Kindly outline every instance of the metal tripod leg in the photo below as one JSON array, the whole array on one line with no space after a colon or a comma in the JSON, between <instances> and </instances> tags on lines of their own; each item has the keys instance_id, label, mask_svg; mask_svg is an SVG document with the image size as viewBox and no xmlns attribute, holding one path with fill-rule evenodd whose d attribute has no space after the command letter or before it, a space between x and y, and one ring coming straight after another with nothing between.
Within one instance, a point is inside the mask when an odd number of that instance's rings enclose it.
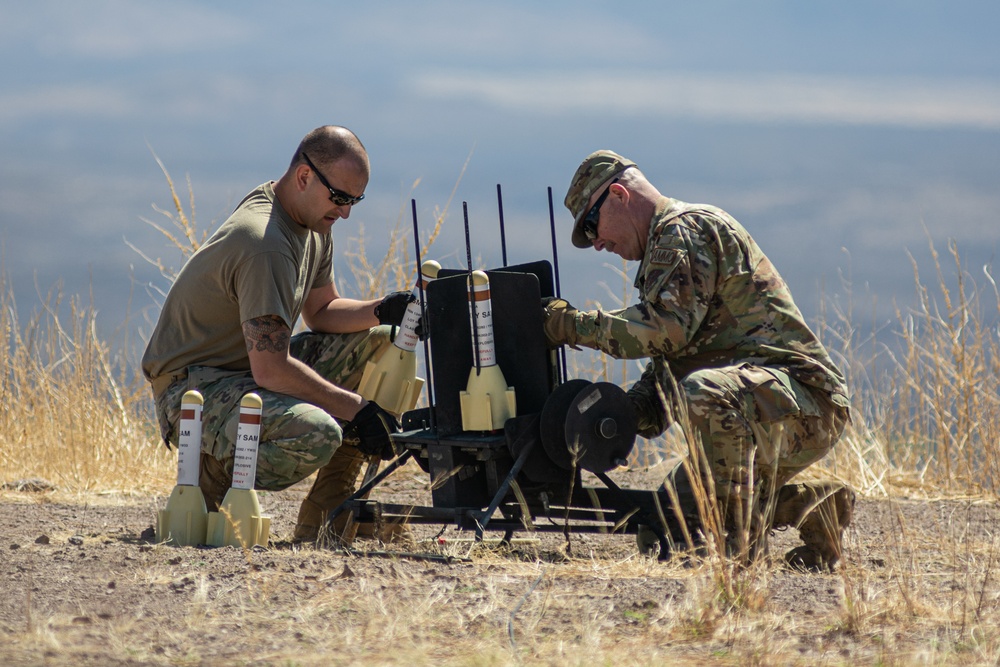
<instances>
[{"instance_id":1,"label":"metal tripod leg","mask_svg":"<svg viewBox=\"0 0 1000 667\"><path fill-rule=\"evenodd\" d=\"M332 528L334 520L356 500L366 495L369 491L386 478L390 474L408 461L412 454L412 450L408 449L399 456L392 460L382 472L372 477L371 475L379 469L379 459L372 460L366 471L362 485L355 493L346 499L328 515L327 522L328 528Z\"/></svg>"},{"instance_id":2,"label":"metal tripod leg","mask_svg":"<svg viewBox=\"0 0 1000 667\"><path fill-rule=\"evenodd\" d=\"M369 457L365 472L362 479L361 488L373 488L369 484L378 472L382 459L376 456ZM341 533L341 539L352 543L353 539L344 537L352 535L352 527L355 522L353 516L349 515ZM360 496L354 495L362 499L367 499L368 493L359 491ZM380 528L377 524L375 528L376 533Z\"/></svg>"},{"instance_id":3,"label":"metal tripod leg","mask_svg":"<svg viewBox=\"0 0 1000 667\"><path fill-rule=\"evenodd\" d=\"M537 439L528 441L513 464L509 473L500 485L496 494L487 509L479 515L475 532L475 541L481 541L485 530L514 480L519 473L536 443ZM535 414L527 427L512 445L516 444L524 437L531 432L540 417ZM508 531L512 537L513 532Z\"/></svg>"}]
</instances>

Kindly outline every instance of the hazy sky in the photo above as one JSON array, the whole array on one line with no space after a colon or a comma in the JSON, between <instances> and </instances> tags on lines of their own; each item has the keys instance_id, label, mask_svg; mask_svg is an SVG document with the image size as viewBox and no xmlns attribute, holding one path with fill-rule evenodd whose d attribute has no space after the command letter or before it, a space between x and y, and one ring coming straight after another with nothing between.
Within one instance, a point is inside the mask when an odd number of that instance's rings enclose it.
<instances>
[{"instance_id":1,"label":"hazy sky","mask_svg":"<svg viewBox=\"0 0 1000 667\"><path fill-rule=\"evenodd\" d=\"M375 249L401 215L408 230L410 197L416 198L423 228L459 183L436 253L447 267L465 266L461 201L468 201L474 251L489 267L500 265L495 185L502 183L510 262L550 258L546 188L554 190L564 294L576 303L609 297L598 282L621 283L604 264L621 265L615 256L575 250L568 241L569 217L561 203L569 178L586 153L608 147L633 158L665 195L723 206L748 228L783 273L808 316L816 314L819 291L837 295L841 273L850 273L857 293L870 289L882 304L914 295L908 249L926 269L928 237L942 247L953 237L978 282L1000 245L1000 2L922 1L789 2L370 2L227 3L57 2L4 3L0 20L0 240L5 271L23 313L36 306L35 285L44 292L62 279L65 293L90 293L107 323L121 322L130 289L136 287L132 310L150 306L142 284L164 284L124 240L157 256L169 250L140 219L165 220L151 207L171 208L165 181L150 151L155 151L184 192L191 178L200 225L215 227L249 189L282 173L301 135L320 124L339 123L354 129L369 149L374 172L366 200L333 231L342 249L362 224Z\"/></svg>"}]
</instances>

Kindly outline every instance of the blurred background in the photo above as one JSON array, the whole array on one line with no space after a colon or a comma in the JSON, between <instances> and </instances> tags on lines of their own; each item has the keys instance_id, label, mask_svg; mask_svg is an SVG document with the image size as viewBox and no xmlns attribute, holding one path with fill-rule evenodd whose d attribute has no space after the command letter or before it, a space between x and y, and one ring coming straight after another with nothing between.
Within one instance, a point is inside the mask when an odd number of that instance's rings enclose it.
<instances>
[{"instance_id":1,"label":"blurred background","mask_svg":"<svg viewBox=\"0 0 1000 667\"><path fill-rule=\"evenodd\" d=\"M190 182L199 227L213 230L252 187L282 174L301 135L325 123L353 128L369 149L374 171L365 201L333 229L340 250L364 229L369 256L379 258L393 226L409 231L411 197L426 231L455 193L431 255L450 268L466 265L461 202L468 202L473 252L486 267L500 266L496 186L502 184L509 262L551 258L547 188L553 188L564 296L578 306L595 299L610 307L623 295L618 257L572 249L563 197L572 172L588 152L607 147L633 158L665 195L722 206L745 225L781 271L810 321L831 301L879 322L916 299L910 256L931 272L929 241L944 253L949 238L956 242L968 274L992 295L984 268L994 262L1000 236L1000 47L1000 4L988 1L699 2L340 2L141 3L110 0L75 3L43 1L5 5L0 30L0 259L23 317L53 288L95 305L99 326L114 329L129 316L141 333L156 316L156 291L167 283L129 244L180 267L180 255L142 219L168 222L155 208L174 209L156 154L170 172L186 207ZM350 274L338 257L339 279Z\"/></svg>"}]
</instances>

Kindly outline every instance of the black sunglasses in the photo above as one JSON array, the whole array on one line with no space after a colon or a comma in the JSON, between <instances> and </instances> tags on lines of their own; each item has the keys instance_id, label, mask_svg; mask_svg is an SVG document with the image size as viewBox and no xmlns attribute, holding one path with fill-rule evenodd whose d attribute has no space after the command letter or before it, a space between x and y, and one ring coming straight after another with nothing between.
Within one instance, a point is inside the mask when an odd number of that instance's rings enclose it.
<instances>
[{"instance_id":1,"label":"black sunglasses","mask_svg":"<svg viewBox=\"0 0 1000 667\"><path fill-rule=\"evenodd\" d=\"M581 228L587 239L592 241L596 239L598 235L597 231L600 215L600 209L609 194L611 186L620 180L616 177L608 186L589 211L582 222Z\"/></svg>"},{"instance_id":2,"label":"black sunglasses","mask_svg":"<svg viewBox=\"0 0 1000 667\"><path fill-rule=\"evenodd\" d=\"M330 199L336 206L352 206L365 199L365 194L355 197L345 192L335 188L331 185L309 158L304 152L301 154L307 164L313 171L321 182L330 192Z\"/></svg>"}]
</instances>

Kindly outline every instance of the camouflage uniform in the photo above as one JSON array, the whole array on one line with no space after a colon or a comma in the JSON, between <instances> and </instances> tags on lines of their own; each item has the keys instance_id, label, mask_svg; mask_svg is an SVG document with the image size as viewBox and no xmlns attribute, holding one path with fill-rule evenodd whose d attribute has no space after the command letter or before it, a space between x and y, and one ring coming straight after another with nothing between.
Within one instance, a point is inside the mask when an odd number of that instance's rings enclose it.
<instances>
[{"instance_id":1,"label":"camouflage uniform","mask_svg":"<svg viewBox=\"0 0 1000 667\"><path fill-rule=\"evenodd\" d=\"M752 499L754 514L773 509L777 491L799 472L828 453L839 438L849 417L846 381L798 310L783 279L745 229L727 213L713 206L689 204L665 197L657 201L645 250L635 281L640 303L620 310L571 311L564 315L562 325L547 319L546 331L562 330L553 341L598 349L617 358L650 358L641 379L628 391L639 414L640 435L657 437L686 409L693 430L700 438L721 507L731 509ZM579 191L580 171L566 199L571 213L584 212L602 177L591 178L590 191ZM582 248L592 244L579 230L582 214L578 214L573 243ZM616 156L618 172L635 164Z\"/></svg>"},{"instance_id":2,"label":"camouflage uniform","mask_svg":"<svg viewBox=\"0 0 1000 667\"><path fill-rule=\"evenodd\" d=\"M263 400L262 427L259 444L256 487L265 490L282 490L302 480L328 461L341 442L341 428L337 421L322 409L289 395L267 391L257 385L249 372L235 372L196 366L188 369L187 377L174 382L156 398L156 410L163 440L177 446L181 397L188 389L197 389L204 397L202 452L227 463L227 471L231 473L238 424L240 399L248 392L256 392ZM376 359L389 342L388 327L376 327L359 333L346 334L300 333L291 338L290 354L311 367L331 383L352 391L357 390L366 361Z\"/></svg>"},{"instance_id":3,"label":"camouflage uniform","mask_svg":"<svg viewBox=\"0 0 1000 667\"><path fill-rule=\"evenodd\" d=\"M691 205L665 198L658 203L646 251L635 282L641 303L621 311L581 313L577 316L577 343L599 349L619 358L652 358L641 378L629 392L640 409L640 432L647 437L659 434L667 427L668 405L675 413L674 378L686 399L689 417L701 436L722 498L735 483L745 489L752 467L758 468L757 480L769 478L775 489L807 466L824 456L838 439L846 422L848 401L844 379L802 317L780 275L742 226L726 213L714 207ZM751 463L750 445L757 446Z\"/></svg>"}]
</instances>

